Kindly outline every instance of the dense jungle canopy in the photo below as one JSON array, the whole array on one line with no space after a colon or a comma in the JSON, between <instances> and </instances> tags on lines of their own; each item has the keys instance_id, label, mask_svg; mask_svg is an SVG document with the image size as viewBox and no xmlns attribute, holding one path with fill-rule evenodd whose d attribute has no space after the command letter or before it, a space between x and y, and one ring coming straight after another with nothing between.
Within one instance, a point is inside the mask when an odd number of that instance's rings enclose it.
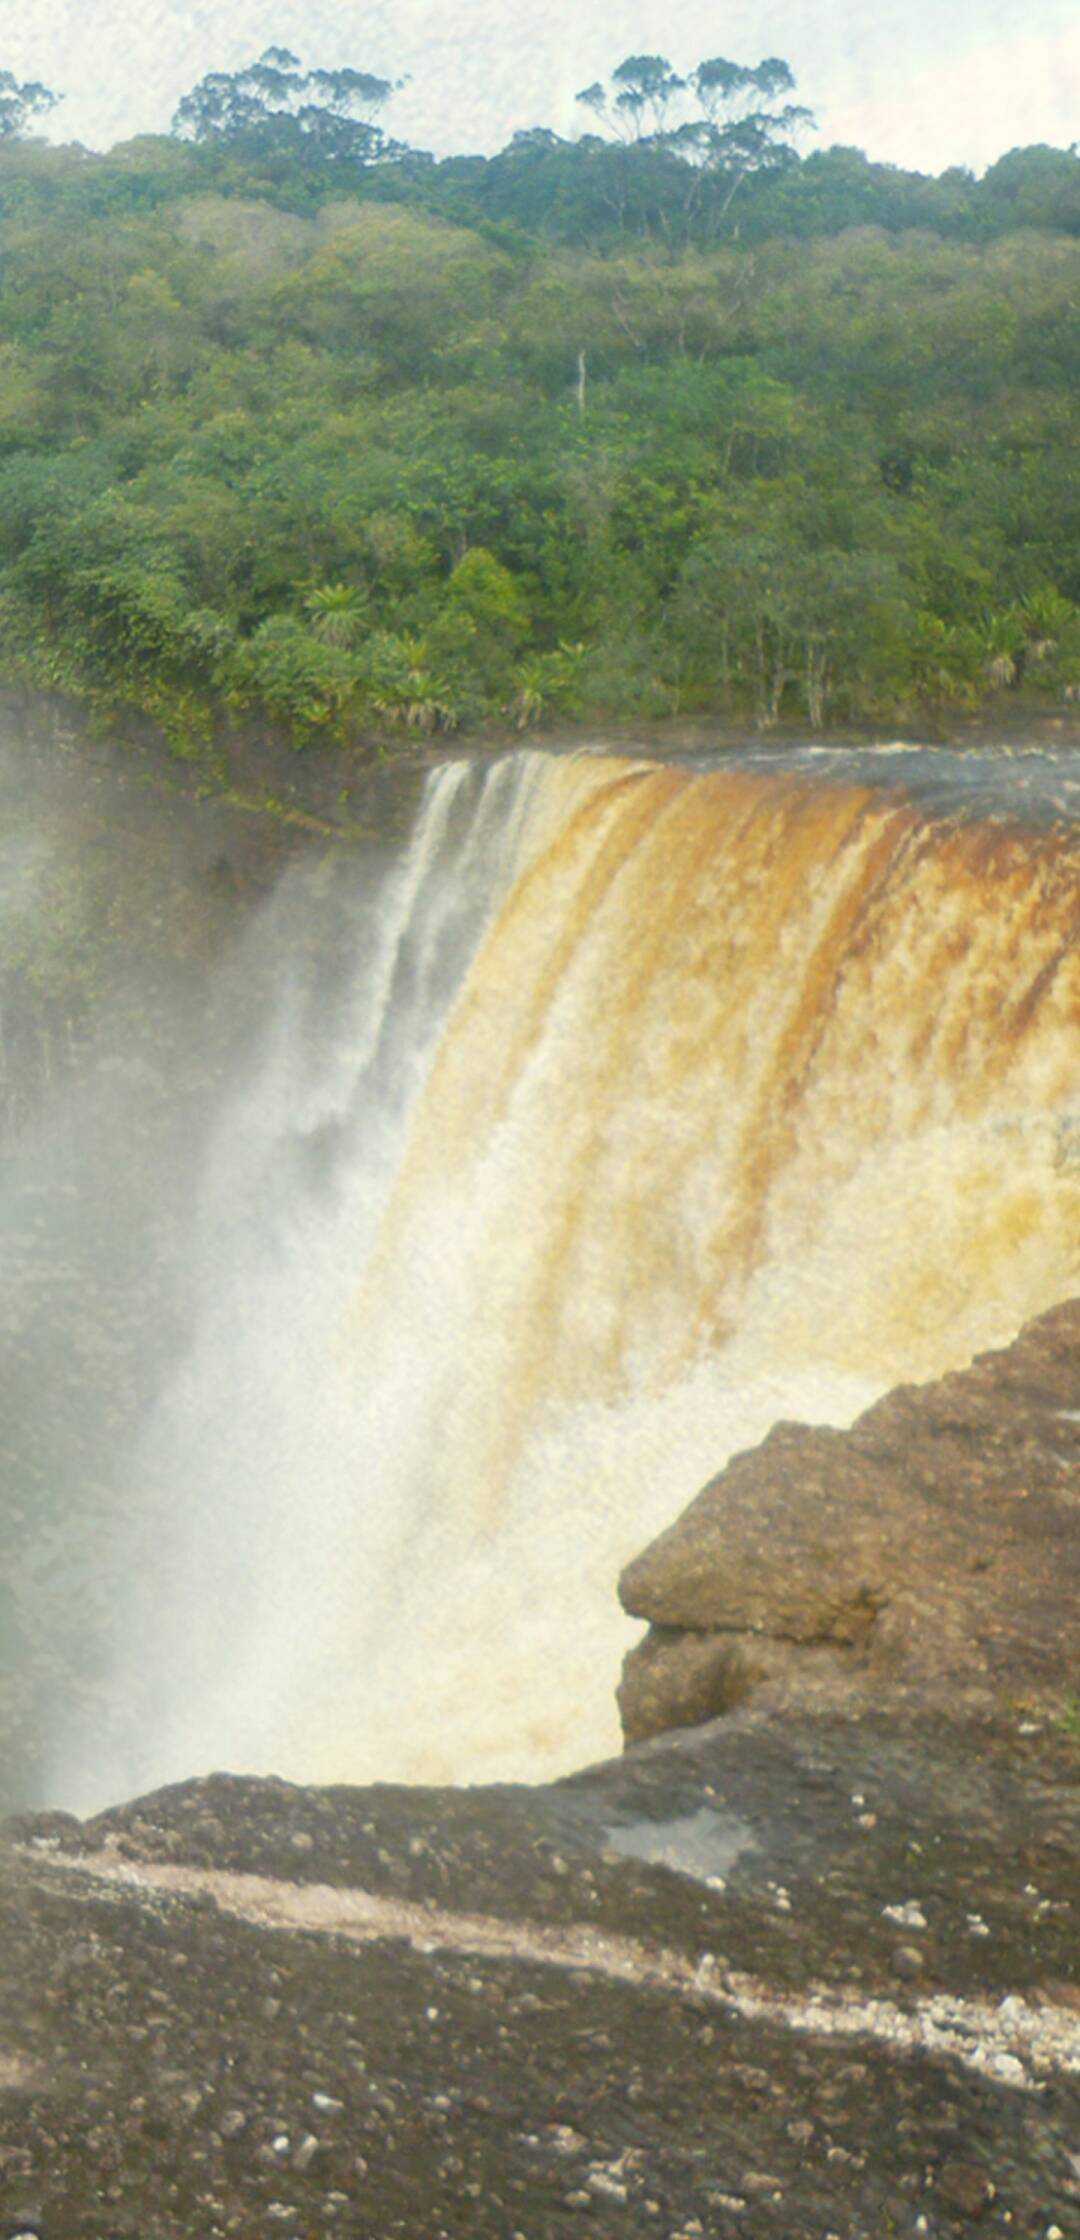
<instances>
[{"instance_id":1,"label":"dense jungle canopy","mask_svg":"<svg viewBox=\"0 0 1080 2240\"><path fill-rule=\"evenodd\" d=\"M1072 467L1080 401L1080 156L1044 146L1014 150L985 173L907 174L846 147L799 153L807 122L785 63L703 63L682 78L662 57L633 57L580 97L592 128L577 140L523 130L501 154L436 161L393 140L382 121L395 87L363 71L313 72L274 48L247 72L204 79L181 104L171 132L96 154L25 137L53 96L0 74L0 676L155 718L179 744L210 737L223 711L273 719L298 743L375 740L487 721L719 714L768 722L872 721L1023 696L1057 706L1080 681L1080 492Z\"/></svg>"}]
</instances>

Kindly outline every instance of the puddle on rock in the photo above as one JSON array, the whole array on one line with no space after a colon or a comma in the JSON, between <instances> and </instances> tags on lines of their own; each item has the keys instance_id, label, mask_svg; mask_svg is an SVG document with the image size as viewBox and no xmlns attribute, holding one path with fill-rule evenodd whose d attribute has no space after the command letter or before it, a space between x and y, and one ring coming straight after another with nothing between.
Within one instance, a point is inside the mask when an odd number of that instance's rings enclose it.
<instances>
[{"instance_id":1,"label":"puddle on rock","mask_svg":"<svg viewBox=\"0 0 1080 2240\"><path fill-rule=\"evenodd\" d=\"M609 1851L661 1865L707 1883L723 1879L744 1851L757 1848L749 1825L729 1814L722 1814L705 1805L692 1812L672 1820L660 1821L646 1818L606 1826L603 1837Z\"/></svg>"}]
</instances>

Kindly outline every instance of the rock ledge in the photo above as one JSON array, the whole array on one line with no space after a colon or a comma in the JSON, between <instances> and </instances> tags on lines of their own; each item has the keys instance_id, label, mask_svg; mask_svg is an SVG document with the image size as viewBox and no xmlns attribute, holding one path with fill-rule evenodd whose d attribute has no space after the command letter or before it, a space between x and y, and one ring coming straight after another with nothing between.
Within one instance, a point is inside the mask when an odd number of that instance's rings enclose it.
<instances>
[{"instance_id":1,"label":"rock ledge","mask_svg":"<svg viewBox=\"0 0 1080 2240\"><path fill-rule=\"evenodd\" d=\"M897 1388L843 1432L779 1423L756 1450L735 1457L673 1525L623 1571L619 1592L626 1611L650 1622L650 1631L626 1661L619 1700L628 1742L719 1716L753 1695L772 1702L942 1704L974 1710L1019 1703L1063 1704L1080 1680L1080 1300L1040 1316L1013 1343L930 1385Z\"/></svg>"}]
</instances>

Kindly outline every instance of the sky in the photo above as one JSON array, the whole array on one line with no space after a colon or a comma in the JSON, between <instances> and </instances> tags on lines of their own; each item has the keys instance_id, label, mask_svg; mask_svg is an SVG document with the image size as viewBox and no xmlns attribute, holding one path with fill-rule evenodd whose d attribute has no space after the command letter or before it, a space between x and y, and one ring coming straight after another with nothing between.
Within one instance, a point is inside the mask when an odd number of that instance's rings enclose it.
<instances>
[{"instance_id":1,"label":"sky","mask_svg":"<svg viewBox=\"0 0 1080 2240\"><path fill-rule=\"evenodd\" d=\"M45 127L48 137L102 148L141 132L166 130L178 98L209 70L236 70L272 44L290 47L309 66L350 66L409 81L384 113L387 130L437 154L496 150L520 127L544 125L570 136L590 123L573 95L630 53L661 52L681 70L717 53L746 64L776 53L791 62L801 100L815 111L819 130L802 145L855 144L877 159L931 172L959 163L980 171L1011 147L1041 141L1068 147L1080 133L1080 8L1071 0L923 0L761 0L718 7L715 0L593 0L587 19L580 0L375 0L363 9L349 0L173 0L0 0L0 67L43 82L67 97Z\"/></svg>"}]
</instances>

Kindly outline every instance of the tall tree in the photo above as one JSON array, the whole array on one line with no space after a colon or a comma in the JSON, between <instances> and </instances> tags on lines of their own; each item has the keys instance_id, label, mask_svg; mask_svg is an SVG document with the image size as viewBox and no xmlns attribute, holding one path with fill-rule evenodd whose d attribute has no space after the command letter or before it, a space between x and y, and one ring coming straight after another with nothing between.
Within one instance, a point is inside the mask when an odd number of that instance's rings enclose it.
<instances>
[{"instance_id":1,"label":"tall tree","mask_svg":"<svg viewBox=\"0 0 1080 2240\"><path fill-rule=\"evenodd\" d=\"M32 119L47 114L62 98L37 81L20 83L10 71L0 71L0 141L11 140L20 136L25 132Z\"/></svg>"},{"instance_id":2,"label":"tall tree","mask_svg":"<svg viewBox=\"0 0 1080 2240\"><path fill-rule=\"evenodd\" d=\"M725 184L720 209L725 210L743 178L791 159L791 141L799 129L813 124L811 111L784 98L796 88L791 67L779 57L767 57L754 66L738 64L720 56L702 61L684 77L661 55L630 56L614 69L609 89L598 80L575 97L617 139L674 153L699 172L721 176ZM696 106L696 114L679 116L689 102Z\"/></svg>"},{"instance_id":3,"label":"tall tree","mask_svg":"<svg viewBox=\"0 0 1080 2240\"><path fill-rule=\"evenodd\" d=\"M790 65L780 58L770 56L751 68L717 56L698 65L687 80L700 106L701 116L686 121L672 137L675 148L708 171L723 174L728 183L725 208L744 177L783 162L797 131L814 123L811 110L783 99L796 88Z\"/></svg>"},{"instance_id":4,"label":"tall tree","mask_svg":"<svg viewBox=\"0 0 1080 2240\"><path fill-rule=\"evenodd\" d=\"M373 119L401 83L351 68L304 71L299 58L286 48L271 47L253 64L235 73L209 73L179 104L170 127L175 137L203 144L239 142L258 149L292 151L330 161L370 162L382 154L397 151Z\"/></svg>"},{"instance_id":5,"label":"tall tree","mask_svg":"<svg viewBox=\"0 0 1080 2240\"><path fill-rule=\"evenodd\" d=\"M639 55L626 58L612 73L612 87L610 93L599 80L574 97L621 137L636 141L663 132L670 105L686 88L687 81L674 72L667 58L656 55Z\"/></svg>"}]
</instances>

